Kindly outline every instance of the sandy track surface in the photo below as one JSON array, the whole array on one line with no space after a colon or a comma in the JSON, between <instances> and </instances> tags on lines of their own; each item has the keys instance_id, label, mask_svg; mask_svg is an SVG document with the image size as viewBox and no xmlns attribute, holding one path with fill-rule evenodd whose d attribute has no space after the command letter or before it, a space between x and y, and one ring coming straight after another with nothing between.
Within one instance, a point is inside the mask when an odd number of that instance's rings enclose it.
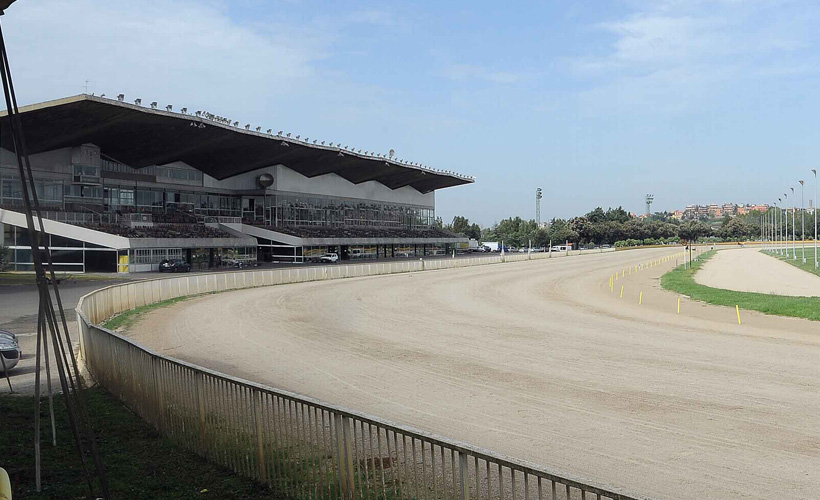
<instances>
[{"instance_id":1,"label":"sandy track surface","mask_svg":"<svg viewBox=\"0 0 820 500\"><path fill-rule=\"evenodd\" d=\"M676 314L677 296L659 289L658 277L675 265L674 260L636 273L633 266L669 255L673 250L657 249L368 278L278 286L206 296L152 312L132 329L133 337L161 352L255 381L306 394L548 466L569 473L660 499L817 498L820 490L820 325L808 321L773 317L744 311L744 325L737 325L734 309L681 301L681 314ZM608 277L618 271L614 294L609 290Z\"/></svg>"},{"instance_id":2,"label":"sandy track surface","mask_svg":"<svg viewBox=\"0 0 820 500\"><path fill-rule=\"evenodd\" d=\"M749 248L720 251L700 268L695 277L695 282L712 287L743 291L792 296L820 296L820 277L817 276L763 253L758 249Z\"/></svg>"}]
</instances>

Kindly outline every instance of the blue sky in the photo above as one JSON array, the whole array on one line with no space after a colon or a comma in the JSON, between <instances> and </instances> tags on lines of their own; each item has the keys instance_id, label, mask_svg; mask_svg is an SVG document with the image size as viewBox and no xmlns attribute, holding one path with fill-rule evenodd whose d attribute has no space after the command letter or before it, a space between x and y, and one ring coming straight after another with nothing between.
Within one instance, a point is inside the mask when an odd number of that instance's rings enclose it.
<instances>
[{"instance_id":1,"label":"blue sky","mask_svg":"<svg viewBox=\"0 0 820 500\"><path fill-rule=\"evenodd\" d=\"M770 202L820 165L820 7L811 2L781 0L505 2L401 2L221 1L27 0L13 5L2 19L20 102L28 103L81 93L88 78L91 91L196 109L202 109L246 123L381 152L394 148L398 157L478 177L476 184L442 190L437 195L437 213L446 221L459 214L486 226L507 216L534 217L534 190L543 187L542 218L569 217L602 205L643 211L643 194L655 193L655 210L676 209L688 203Z\"/></svg>"}]
</instances>

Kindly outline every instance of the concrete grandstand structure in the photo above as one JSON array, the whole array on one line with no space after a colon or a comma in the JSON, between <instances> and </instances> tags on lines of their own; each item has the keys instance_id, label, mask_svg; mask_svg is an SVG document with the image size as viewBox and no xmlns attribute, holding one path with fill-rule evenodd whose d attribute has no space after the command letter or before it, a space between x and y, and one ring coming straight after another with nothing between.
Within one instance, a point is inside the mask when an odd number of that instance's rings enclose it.
<instances>
[{"instance_id":1,"label":"concrete grandstand structure","mask_svg":"<svg viewBox=\"0 0 820 500\"><path fill-rule=\"evenodd\" d=\"M396 159L392 154L378 154L307 139L240 124L205 111L172 111L172 107L143 106L140 99L128 103L122 94L115 99L85 94L23 107L20 111L35 177L36 188L55 262L61 270L138 272L155 270L162 259L182 257L199 269L259 261L303 262L336 251L342 260L387 257L413 257L448 253L457 243L467 240L435 227L435 190L474 182L474 178ZM22 186L12 148L7 114L1 113L0 126L0 244L10 248L13 270L31 270L32 261L22 204Z\"/></svg>"}]
</instances>

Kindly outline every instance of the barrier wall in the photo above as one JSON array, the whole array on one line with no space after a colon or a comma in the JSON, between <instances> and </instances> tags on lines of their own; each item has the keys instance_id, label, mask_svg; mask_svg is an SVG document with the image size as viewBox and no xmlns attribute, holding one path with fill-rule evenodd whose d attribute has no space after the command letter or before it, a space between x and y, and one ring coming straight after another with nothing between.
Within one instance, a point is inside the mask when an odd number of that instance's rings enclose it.
<instances>
[{"instance_id":1,"label":"barrier wall","mask_svg":"<svg viewBox=\"0 0 820 500\"><path fill-rule=\"evenodd\" d=\"M181 446L291 497L339 499L364 498L461 499L562 500L594 498L629 500L638 498L539 466L466 444L307 397L237 378L158 354L98 324L116 314L141 306L185 296L238 289L310 281L453 268L548 258L550 254L510 254L503 256L427 260L203 274L134 282L106 287L84 296L77 305L81 359L94 378L155 428Z\"/></svg>"}]
</instances>

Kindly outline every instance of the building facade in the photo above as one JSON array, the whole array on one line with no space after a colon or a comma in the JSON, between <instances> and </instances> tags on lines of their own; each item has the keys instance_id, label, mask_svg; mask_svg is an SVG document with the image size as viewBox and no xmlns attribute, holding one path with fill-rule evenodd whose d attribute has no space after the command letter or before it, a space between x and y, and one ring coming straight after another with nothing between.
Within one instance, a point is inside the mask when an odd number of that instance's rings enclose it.
<instances>
[{"instance_id":1,"label":"building facade","mask_svg":"<svg viewBox=\"0 0 820 500\"><path fill-rule=\"evenodd\" d=\"M79 271L154 271L162 259L183 258L198 268L266 261L304 262L334 252L343 260L385 257L412 257L447 253L464 239L435 228L435 190L474 181L470 177L430 169L389 157L316 144L281 135L239 128L207 113L173 113L115 100L83 95L20 109L30 148L35 187L52 245L62 267ZM4 141L0 150L0 244L10 248L13 269L30 270L32 259L23 211L23 189L16 156ZM7 118L0 115L0 140L9 137ZM55 120L73 128L54 127Z\"/></svg>"}]
</instances>

